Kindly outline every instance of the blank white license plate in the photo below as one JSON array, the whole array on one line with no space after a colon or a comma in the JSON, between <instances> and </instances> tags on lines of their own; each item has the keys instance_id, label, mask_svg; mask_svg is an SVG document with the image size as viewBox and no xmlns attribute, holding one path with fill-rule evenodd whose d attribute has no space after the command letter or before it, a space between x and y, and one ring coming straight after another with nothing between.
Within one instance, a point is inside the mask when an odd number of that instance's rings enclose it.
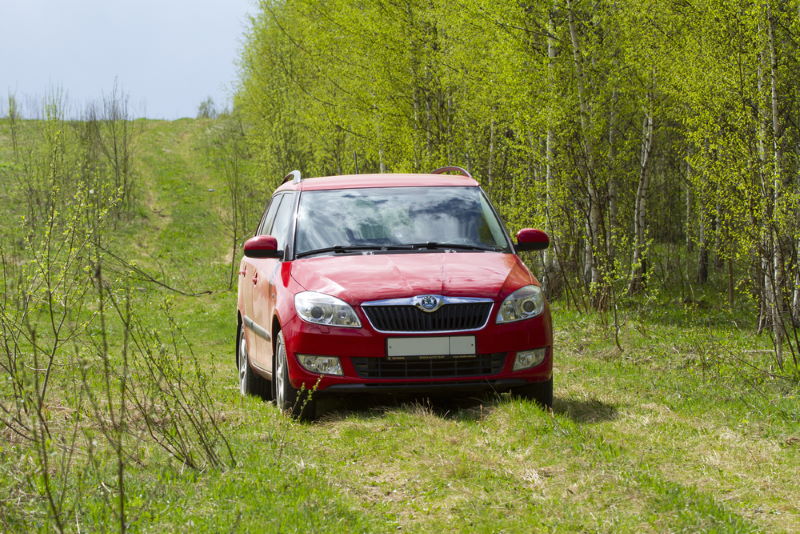
<instances>
[{"instance_id":1,"label":"blank white license plate","mask_svg":"<svg viewBox=\"0 0 800 534\"><path fill-rule=\"evenodd\" d=\"M387 338L387 357L426 356L475 355L475 336L440 336L434 337L394 338Z\"/></svg>"}]
</instances>

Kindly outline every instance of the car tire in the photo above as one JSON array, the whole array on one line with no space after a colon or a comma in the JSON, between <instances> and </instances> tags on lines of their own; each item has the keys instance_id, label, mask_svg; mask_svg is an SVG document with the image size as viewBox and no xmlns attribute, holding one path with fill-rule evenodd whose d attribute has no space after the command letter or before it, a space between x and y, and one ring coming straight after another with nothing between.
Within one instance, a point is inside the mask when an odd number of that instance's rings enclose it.
<instances>
[{"instance_id":1,"label":"car tire","mask_svg":"<svg viewBox=\"0 0 800 534\"><path fill-rule=\"evenodd\" d=\"M266 400L271 399L271 391L270 382L255 372L252 368L249 362L249 351L248 353L246 338L244 334L244 325L241 324L237 341L237 363L240 391L241 395L245 396L249 395L258 396Z\"/></svg>"},{"instance_id":2,"label":"car tire","mask_svg":"<svg viewBox=\"0 0 800 534\"><path fill-rule=\"evenodd\" d=\"M316 403L313 397L313 392L306 389L295 389L290 382L288 372L288 358L282 331L279 331L275 337L274 350L274 378L273 382L275 403L280 410L289 413L292 417L303 420L312 420L316 414Z\"/></svg>"},{"instance_id":3,"label":"car tire","mask_svg":"<svg viewBox=\"0 0 800 534\"><path fill-rule=\"evenodd\" d=\"M533 383L513 389L512 394L517 397L532 400L536 402L544 408L552 408L553 400L553 380L552 378L544 382Z\"/></svg>"}]
</instances>

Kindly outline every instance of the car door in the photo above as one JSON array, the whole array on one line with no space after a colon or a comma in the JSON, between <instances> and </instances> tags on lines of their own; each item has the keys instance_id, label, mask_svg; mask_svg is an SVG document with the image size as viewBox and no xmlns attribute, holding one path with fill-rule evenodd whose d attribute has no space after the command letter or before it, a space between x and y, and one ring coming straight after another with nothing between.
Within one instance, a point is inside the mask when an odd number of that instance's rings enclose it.
<instances>
[{"instance_id":1,"label":"car door","mask_svg":"<svg viewBox=\"0 0 800 534\"><path fill-rule=\"evenodd\" d=\"M255 270L253 277L253 321L269 334L259 337L256 341L257 355L254 362L257 366L270 372L272 371L272 347L271 332L272 320L274 313L276 292L274 282L282 261L281 259L265 258L252 260ZM271 228L263 234L275 236L279 250L285 251L289 240L289 236L295 212L295 193L286 193L277 209Z\"/></svg>"},{"instance_id":2,"label":"car door","mask_svg":"<svg viewBox=\"0 0 800 534\"><path fill-rule=\"evenodd\" d=\"M244 322L247 327L246 334L252 364L258 359L259 353L263 351L263 342L259 327L250 322L255 319L254 310L254 289L258 282L258 263L265 260L243 257L240 268L240 285L241 303L244 313ZM280 194L272 198L256 231L255 235L268 235L284 195Z\"/></svg>"}]
</instances>

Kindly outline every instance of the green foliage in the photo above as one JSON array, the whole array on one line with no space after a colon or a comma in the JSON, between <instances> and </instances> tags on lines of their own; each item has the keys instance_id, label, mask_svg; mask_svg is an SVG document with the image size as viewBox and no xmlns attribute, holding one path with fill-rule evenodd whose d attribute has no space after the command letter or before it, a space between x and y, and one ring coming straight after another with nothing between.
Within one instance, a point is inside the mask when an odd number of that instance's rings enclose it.
<instances>
[{"instance_id":1,"label":"green foliage","mask_svg":"<svg viewBox=\"0 0 800 534\"><path fill-rule=\"evenodd\" d=\"M217 118L218 114L215 104L212 97L208 97L207 99L200 103L198 107L197 118L200 119L212 119Z\"/></svg>"},{"instance_id":2,"label":"green foliage","mask_svg":"<svg viewBox=\"0 0 800 534\"><path fill-rule=\"evenodd\" d=\"M128 493L131 487L127 473L133 462L143 463L143 443L149 440L163 449L179 468L224 468L235 463L225 435L221 431L206 384L206 376L187 347L170 309L152 310L153 295L137 294L138 276L144 273L112 252L116 226L128 222L134 187L129 134L134 127L123 114L124 104L114 100L103 101L105 118L97 119L90 107L86 121L68 122L62 119L63 103L55 100L45 104L43 121L8 121L14 135L10 154L3 150L2 181L6 195L1 202L6 218L17 222L0 232L0 331L2 335L0 397L0 450L10 445L6 462L24 459L16 475L2 479L3 493L22 503L21 509L6 510L8 502L3 500L2 528L69 530L72 522L110 526L126 531L141 501ZM162 323L160 335L153 332L152 319Z\"/></svg>"},{"instance_id":3,"label":"green foliage","mask_svg":"<svg viewBox=\"0 0 800 534\"><path fill-rule=\"evenodd\" d=\"M729 300L735 298L734 287L745 287L759 313L759 328L771 324L779 363L784 343L792 354L792 373L798 370L797 326L800 322L800 271L797 266L800 193L798 181L798 63L796 2L738 2L706 0L689 4L656 2L561 0L552 3L469 0L454 5L446 1L373 2L293 0L261 3L245 42L237 104L258 170L274 182L293 167L310 176L354 172L424 172L446 163L467 166L495 201L512 229L537 224L554 235L555 249L542 258L543 277L551 296L564 295L575 305L606 309L613 299L614 284L626 278L629 292L658 290L652 271L659 245L685 244L696 256L681 267L704 282L709 272L728 285Z\"/></svg>"},{"instance_id":4,"label":"green foliage","mask_svg":"<svg viewBox=\"0 0 800 534\"><path fill-rule=\"evenodd\" d=\"M251 154L247 142L241 119L236 112L224 116L210 125L206 131L200 147L210 167L224 179L224 190L226 201L218 206L218 210L231 238L229 288L233 287L235 273L238 267L237 254L245 236L250 236L260 219L264 206L264 199L269 197L269 192L260 181L253 180L254 172Z\"/></svg>"},{"instance_id":5,"label":"green foliage","mask_svg":"<svg viewBox=\"0 0 800 534\"><path fill-rule=\"evenodd\" d=\"M219 121L142 122L135 159L141 203L114 229L114 209L106 210L102 224L82 222L74 228L82 235L98 227L104 247L126 262L103 257L109 365L121 371L125 327L111 300L124 312L129 297L131 316L128 386L138 388L130 394L123 447L128 452L124 480L129 530L376 532L501 531L791 531L798 522L800 407L797 385L780 377L771 357L769 337L752 333L753 312L741 298L731 310L721 303L714 284L700 285L676 267L685 264L683 245L654 243L651 268L664 287L631 296L624 295L625 280L610 270L619 297L619 352L608 313L578 312L560 300L553 303L556 338L556 387L552 414L529 402L494 396L472 399L381 399L359 397L327 405L319 423L294 422L260 399L239 397L234 363L235 293L228 290L230 238L228 222L218 212L228 203L224 168L203 157L210 133L227 126ZM70 514L63 530L119 530L116 452L99 423L109 419L103 402L97 419L88 403L88 387L94 395L105 392L95 271L75 270L65 278L83 281L75 290L90 293L82 312L71 305L68 315L78 332L52 376L46 411L52 434L47 460L58 459L78 422L84 430L76 439L78 454L63 478L60 462L49 463L57 489L64 489ZM47 504L36 450L6 427L0 430L0 528L8 531L57 530ZM225 444L209 435L225 465L208 461L188 419L199 414L193 409L171 420L169 414L206 391L212 402L209 407L235 458L235 466L225 456ZM155 436L164 442L189 435L192 459L203 466L192 470L147 432L148 418L176 423L159 427ZM78 197L56 199L60 221L80 212L92 201L84 186ZM3 213L26 212L11 188L0 191ZM8 121L0 121L0 161L12 162ZM23 345L29 387L37 375L29 347ZM50 344L46 316L36 318L39 342ZM51 277L57 281L67 264L59 255ZM2 240L4 254L30 257ZM8 284L22 283L13 266L9 261ZM159 374L170 377L143 383L137 375ZM134 398L147 402L146 418L136 411ZM121 372L111 378L112 391L119 391ZM6 311L16 290L4 290ZM187 295L154 284L147 275ZM36 301L45 304L47 291L38 291ZM140 345L153 359L133 353ZM182 393L170 384L191 383ZM81 368L91 378L84 387Z\"/></svg>"}]
</instances>

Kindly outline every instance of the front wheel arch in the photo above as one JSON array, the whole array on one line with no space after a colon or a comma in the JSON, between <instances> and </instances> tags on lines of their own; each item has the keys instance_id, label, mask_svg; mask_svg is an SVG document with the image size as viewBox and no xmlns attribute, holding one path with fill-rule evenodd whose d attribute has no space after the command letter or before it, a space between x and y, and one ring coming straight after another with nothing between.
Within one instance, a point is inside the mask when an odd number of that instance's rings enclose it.
<instances>
[{"instance_id":1,"label":"front wheel arch","mask_svg":"<svg viewBox=\"0 0 800 534\"><path fill-rule=\"evenodd\" d=\"M276 319L273 325L273 378L271 385L272 397L278 409L289 414L294 418L302 420L312 420L316 418L316 400L313 395L315 393L302 387L298 390L293 387L290 381L288 369L288 353L286 349L286 342L282 335L280 327ZM278 364L278 354L275 348L280 337L283 342L283 366ZM282 392L278 391L279 387L283 387Z\"/></svg>"}]
</instances>

